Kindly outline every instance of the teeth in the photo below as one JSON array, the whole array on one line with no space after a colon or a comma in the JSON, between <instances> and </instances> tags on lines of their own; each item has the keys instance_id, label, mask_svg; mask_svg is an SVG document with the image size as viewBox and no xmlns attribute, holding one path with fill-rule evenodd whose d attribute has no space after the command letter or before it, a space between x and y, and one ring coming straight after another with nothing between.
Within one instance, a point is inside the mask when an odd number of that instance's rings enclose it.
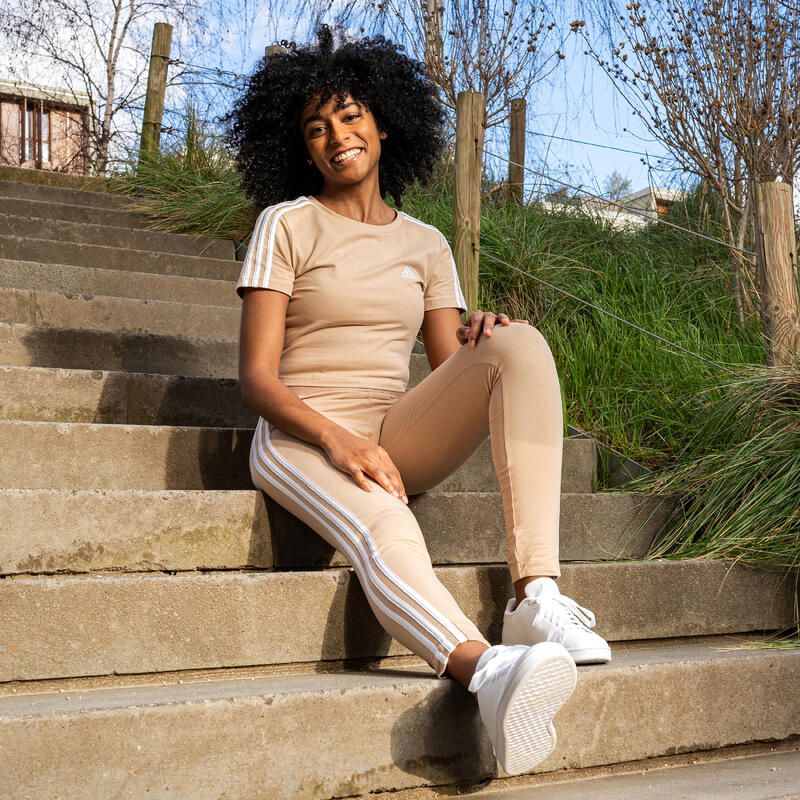
<instances>
[{"instance_id":1,"label":"teeth","mask_svg":"<svg viewBox=\"0 0 800 800\"><path fill-rule=\"evenodd\" d=\"M355 157L360 152L360 148L354 148L336 156L331 160L335 163L340 163L351 159Z\"/></svg>"}]
</instances>

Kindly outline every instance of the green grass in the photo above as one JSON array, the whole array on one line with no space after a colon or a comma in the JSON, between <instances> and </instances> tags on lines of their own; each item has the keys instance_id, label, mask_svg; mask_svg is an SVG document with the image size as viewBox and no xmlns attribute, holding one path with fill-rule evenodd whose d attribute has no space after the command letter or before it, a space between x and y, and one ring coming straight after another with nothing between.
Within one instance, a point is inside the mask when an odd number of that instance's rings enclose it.
<instances>
[{"instance_id":1,"label":"green grass","mask_svg":"<svg viewBox=\"0 0 800 800\"><path fill-rule=\"evenodd\" d=\"M217 139L207 133L190 105L186 110L185 129L180 137L167 142L158 155L139 164L137 153L130 153L122 162L114 186L116 191L129 197L128 209L149 215L152 221L151 228L170 232L233 239L239 242L248 237L254 225L257 213L251 201L245 197L239 186L239 177L229 153Z\"/></svg>"}]
</instances>

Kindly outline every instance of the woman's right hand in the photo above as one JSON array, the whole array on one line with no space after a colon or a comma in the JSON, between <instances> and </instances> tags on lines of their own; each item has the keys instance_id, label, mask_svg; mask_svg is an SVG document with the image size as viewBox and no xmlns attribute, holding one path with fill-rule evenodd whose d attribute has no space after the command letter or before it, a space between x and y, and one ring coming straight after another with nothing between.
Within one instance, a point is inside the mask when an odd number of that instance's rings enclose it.
<instances>
[{"instance_id":1,"label":"woman's right hand","mask_svg":"<svg viewBox=\"0 0 800 800\"><path fill-rule=\"evenodd\" d=\"M331 462L338 468L353 477L360 487L366 491L371 491L369 476L389 493L393 494L407 504L408 500L399 471L383 447L367 439L354 435L341 426L327 433L324 444L324 448Z\"/></svg>"}]
</instances>

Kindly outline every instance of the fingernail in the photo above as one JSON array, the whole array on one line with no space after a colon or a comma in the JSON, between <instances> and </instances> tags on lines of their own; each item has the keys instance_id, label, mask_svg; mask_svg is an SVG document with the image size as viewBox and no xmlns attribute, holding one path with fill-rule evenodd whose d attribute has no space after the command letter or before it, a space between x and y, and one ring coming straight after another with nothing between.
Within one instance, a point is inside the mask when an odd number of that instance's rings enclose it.
<instances>
[{"instance_id":1,"label":"fingernail","mask_svg":"<svg viewBox=\"0 0 800 800\"><path fill-rule=\"evenodd\" d=\"M484 334L487 335L491 335L491 331L489 328L485 328L484 330Z\"/></svg>"},{"instance_id":2,"label":"fingernail","mask_svg":"<svg viewBox=\"0 0 800 800\"><path fill-rule=\"evenodd\" d=\"M408 497L405 495L403 495L403 500L406 504L410 501L408 501Z\"/></svg>"},{"instance_id":3,"label":"fingernail","mask_svg":"<svg viewBox=\"0 0 800 800\"><path fill-rule=\"evenodd\" d=\"M393 494L398 497L400 496L398 491L395 489L394 491L393 489Z\"/></svg>"}]
</instances>

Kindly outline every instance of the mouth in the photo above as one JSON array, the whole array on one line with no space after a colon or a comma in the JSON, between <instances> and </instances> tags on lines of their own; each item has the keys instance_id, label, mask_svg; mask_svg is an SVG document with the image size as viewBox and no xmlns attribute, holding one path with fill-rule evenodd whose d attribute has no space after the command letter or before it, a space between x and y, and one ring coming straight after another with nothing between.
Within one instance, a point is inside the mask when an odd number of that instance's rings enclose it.
<instances>
[{"instance_id":1,"label":"mouth","mask_svg":"<svg viewBox=\"0 0 800 800\"><path fill-rule=\"evenodd\" d=\"M354 147L336 154L330 160L331 164L339 165L349 163L357 159L360 155L364 148Z\"/></svg>"}]
</instances>

